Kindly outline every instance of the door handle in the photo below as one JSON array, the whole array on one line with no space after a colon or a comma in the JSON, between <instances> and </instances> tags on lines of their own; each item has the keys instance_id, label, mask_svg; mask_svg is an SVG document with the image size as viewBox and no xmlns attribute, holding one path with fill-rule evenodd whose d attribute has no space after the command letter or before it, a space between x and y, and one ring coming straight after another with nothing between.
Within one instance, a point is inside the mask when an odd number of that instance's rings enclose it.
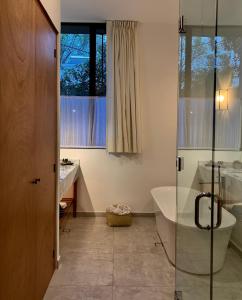
<instances>
[{"instance_id":1,"label":"door handle","mask_svg":"<svg viewBox=\"0 0 242 300\"><path fill-rule=\"evenodd\" d=\"M211 229L211 225L203 226L200 224L200 200L205 197L206 198L211 198L212 200L212 194L210 193L202 193L198 195L195 200L195 223L198 228L205 230L209 230ZM214 194L214 198L217 200L217 222L215 226L213 226L213 229L216 229L220 227L222 220L222 200L219 196L215 195Z\"/></svg>"},{"instance_id":2,"label":"door handle","mask_svg":"<svg viewBox=\"0 0 242 300\"><path fill-rule=\"evenodd\" d=\"M219 228L222 222L222 200L220 196L216 195L214 196L217 201L217 222L215 226L212 228L216 229Z\"/></svg>"},{"instance_id":3,"label":"door handle","mask_svg":"<svg viewBox=\"0 0 242 300\"><path fill-rule=\"evenodd\" d=\"M212 194L210 193L202 193L198 195L195 199L195 223L198 228L205 230L209 230L212 228L208 225L206 226L202 226L200 223L200 200L205 197L207 198L211 198Z\"/></svg>"},{"instance_id":4,"label":"door handle","mask_svg":"<svg viewBox=\"0 0 242 300\"><path fill-rule=\"evenodd\" d=\"M40 183L40 178L37 178L32 181L30 182L33 184L38 184L39 181Z\"/></svg>"}]
</instances>

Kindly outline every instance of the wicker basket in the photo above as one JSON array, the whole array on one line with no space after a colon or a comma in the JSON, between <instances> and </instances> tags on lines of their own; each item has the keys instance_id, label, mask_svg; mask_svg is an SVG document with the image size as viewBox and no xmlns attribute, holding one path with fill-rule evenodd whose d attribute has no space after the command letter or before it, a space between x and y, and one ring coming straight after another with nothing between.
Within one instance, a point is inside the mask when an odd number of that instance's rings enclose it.
<instances>
[{"instance_id":1,"label":"wicker basket","mask_svg":"<svg viewBox=\"0 0 242 300\"><path fill-rule=\"evenodd\" d=\"M106 215L107 225L113 227L130 226L131 226L132 222L132 215L131 213L126 215L117 215L110 212L106 212Z\"/></svg>"}]
</instances>

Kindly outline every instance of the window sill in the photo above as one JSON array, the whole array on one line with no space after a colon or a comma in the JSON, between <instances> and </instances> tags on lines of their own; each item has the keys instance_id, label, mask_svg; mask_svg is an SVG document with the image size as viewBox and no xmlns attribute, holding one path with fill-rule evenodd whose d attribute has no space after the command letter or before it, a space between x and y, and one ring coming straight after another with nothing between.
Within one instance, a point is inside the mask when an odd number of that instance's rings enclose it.
<instances>
[{"instance_id":1,"label":"window sill","mask_svg":"<svg viewBox=\"0 0 242 300\"><path fill-rule=\"evenodd\" d=\"M91 147L89 146L85 147L77 146L60 146L60 149L75 149L90 150L106 150L107 148L105 146L101 147L95 146Z\"/></svg>"}]
</instances>

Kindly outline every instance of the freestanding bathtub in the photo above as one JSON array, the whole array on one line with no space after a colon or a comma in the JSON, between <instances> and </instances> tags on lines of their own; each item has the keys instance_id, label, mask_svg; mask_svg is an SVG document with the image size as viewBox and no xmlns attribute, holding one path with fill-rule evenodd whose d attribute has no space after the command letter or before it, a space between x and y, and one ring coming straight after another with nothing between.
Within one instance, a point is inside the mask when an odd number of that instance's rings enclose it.
<instances>
[{"instance_id":1,"label":"freestanding bathtub","mask_svg":"<svg viewBox=\"0 0 242 300\"><path fill-rule=\"evenodd\" d=\"M151 193L154 200L154 207L156 218L156 224L158 233L163 244L169 259L172 264L176 265L177 268L190 273L197 274L210 274L210 268L211 230L202 230L196 227L194 218L195 210L195 198L200 192L189 188L172 186L170 187L160 187L152 189ZM217 272L222 268L224 263L228 245L233 227L236 222L235 217L226 210L222 208L222 222L220 227L214 230L214 240L213 271ZM210 222L211 213L210 206L211 199L207 198L202 198L200 206L200 223L207 226ZM176 188L177 190L178 200L176 202Z\"/></svg>"}]
</instances>

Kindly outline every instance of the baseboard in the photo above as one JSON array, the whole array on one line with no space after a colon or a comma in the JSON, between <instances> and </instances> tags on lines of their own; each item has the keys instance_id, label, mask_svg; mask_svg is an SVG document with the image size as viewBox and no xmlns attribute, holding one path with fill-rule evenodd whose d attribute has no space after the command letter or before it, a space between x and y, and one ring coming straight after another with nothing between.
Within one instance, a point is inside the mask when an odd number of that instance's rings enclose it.
<instances>
[{"instance_id":1,"label":"baseboard","mask_svg":"<svg viewBox=\"0 0 242 300\"><path fill-rule=\"evenodd\" d=\"M104 217L106 216L106 212L77 212L77 217ZM154 217L155 215L154 213L150 212L144 213L146 212L135 212L131 214L135 217Z\"/></svg>"},{"instance_id":2,"label":"baseboard","mask_svg":"<svg viewBox=\"0 0 242 300\"><path fill-rule=\"evenodd\" d=\"M146 212L148 213L142 212L136 212L132 214L134 215L132 216L137 217L154 217L155 215L155 213L151 212Z\"/></svg>"}]
</instances>

